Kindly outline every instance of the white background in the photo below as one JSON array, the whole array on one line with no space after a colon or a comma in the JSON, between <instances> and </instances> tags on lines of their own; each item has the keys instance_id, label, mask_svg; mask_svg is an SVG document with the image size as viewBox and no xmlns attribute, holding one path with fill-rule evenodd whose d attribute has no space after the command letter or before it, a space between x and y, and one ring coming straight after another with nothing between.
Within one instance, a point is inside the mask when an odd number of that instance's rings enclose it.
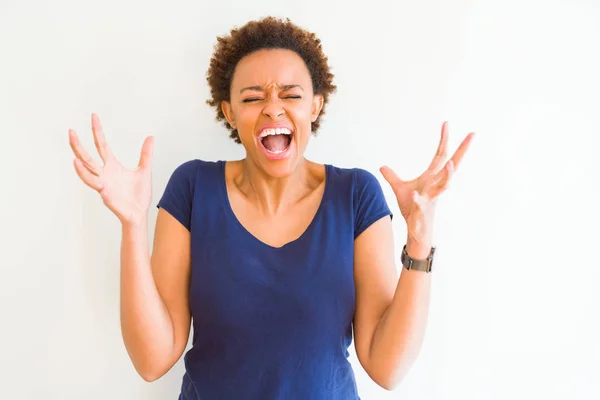
<instances>
[{"instance_id":1,"label":"white background","mask_svg":"<svg viewBox=\"0 0 600 400\"><path fill-rule=\"evenodd\" d=\"M75 128L89 151L95 154L89 114L98 113L116 157L129 166L136 166L144 137L155 135L153 207L157 202L172 171L184 161L195 158L210 160L242 158L244 149L232 142L205 102L209 95L205 74L216 37L252 19L268 15L286 17L320 36L340 89L329 104L320 135L311 142L306 156L316 161L367 169L380 178L390 205L399 217L394 197L377 169L386 163L407 179L422 173L436 150L442 121L449 120L451 152L470 130L478 132L448 191L438 205L435 240L438 247L429 325L420 357L400 387L390 394L372 383L351 353L362 399L600 399L600 294L598 161L600 102L600 3L596 1L369 1L352 5L345 1L199 1L159 2L83 1L23 2L0 0L0 399L176 399L184 366L181 361L164 377L150 385L137 376L122 344L118 309L120 226L95 192L82 184L73 168L67 128ZM393 220L398 250L404 244L405 226L401 218ZM157 209L151 207L149 236L153 231Z\"/></svg>"}]
</instances>

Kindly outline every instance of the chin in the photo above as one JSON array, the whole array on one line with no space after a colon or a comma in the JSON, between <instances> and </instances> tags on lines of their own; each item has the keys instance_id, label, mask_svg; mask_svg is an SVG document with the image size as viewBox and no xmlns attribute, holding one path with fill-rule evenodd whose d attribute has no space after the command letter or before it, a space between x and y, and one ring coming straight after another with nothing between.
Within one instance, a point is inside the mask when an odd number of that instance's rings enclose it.
<instances>
[{"instance_id":1,"label":"chin","mask_svg":"<svg viewBox=\"0 0 600 400\"><path fill-rule=\"evenodd\" d=\"M297 168L300 157L299 155L294 153L295 154L291 154L285 158L275 160L266 158L262 154L258 154L258 163L263 171L269 176L273 178L285 178L293 174Z\"/></svg>"},{"instance_id":2,"label":"chin","mask_svg":"<svg viewBox=\"0 0 600 400\"><path fill-rule=\"evenodd\" d=\"M273 178L286 178L292 175L296 169L297 163L287 162L273 164L272 162L266 163L262 163L263 168L262 168L267 175Z\"/></svg>"},{"instance_id":3,"label":"chin","mask_svg":"<svg viewBox=\"0 0 600 400\"><path fill-rule=\"evenodd\" d=\"M302 157L302 155L299 149L296 135L289 135L289 141L287 146L277 151L271 151L263 145L261 138L258 138L257 143L257 160L259 165L261 166L265 173L274 178L284 178L291 175L295 171L298 164Z\"/></svg>"}]
</instances>

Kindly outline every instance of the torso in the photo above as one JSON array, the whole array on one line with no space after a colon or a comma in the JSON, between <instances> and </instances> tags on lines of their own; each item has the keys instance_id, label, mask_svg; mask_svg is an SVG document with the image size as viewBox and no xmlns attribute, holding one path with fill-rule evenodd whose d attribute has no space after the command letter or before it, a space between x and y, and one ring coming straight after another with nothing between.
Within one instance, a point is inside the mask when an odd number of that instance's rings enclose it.
<instances>
[{"instance_id":1,"label":"torso","mask_svg":"<svg viewBox=\"0 0 600 400\"><path fill-rule=\"evenodd\" d=\"M359 399L348 349L352 342L352 325L356 301L354 277L354 241L359 231L389 211L373 177L357 170L315 165L303 190L298 191L297 202L289 202L295 213L282 212L271 220L255 223L253 214L244 209L252 209L243 191L236 191L223 161L211 162L193 160L176 170L159 204L172 212L191 232L191 265L189 301L193 327L192 347L184 357L185 369L180 398L187 400L206 398L225 398L354 400Z\"/></svg>"},{"instance_id":2,"label":"torso","mask_svg":"<svg viewBox=\"0 0 600 400\"><path fill-rule=\"evenodd\" d=\"M299 200L282 209L275 215L265 215L254 202L250 200L245 191L244 185L240 185L240 178L243 166L240 161L226 163L225 173L227 192L232 210L242 226L257 239L269 246L278 248L299 238L308 228L315 216L322 202L325 185L325 165L313 163L308 163L308 177L299 197Z\"/></svg>"}]
</instances>

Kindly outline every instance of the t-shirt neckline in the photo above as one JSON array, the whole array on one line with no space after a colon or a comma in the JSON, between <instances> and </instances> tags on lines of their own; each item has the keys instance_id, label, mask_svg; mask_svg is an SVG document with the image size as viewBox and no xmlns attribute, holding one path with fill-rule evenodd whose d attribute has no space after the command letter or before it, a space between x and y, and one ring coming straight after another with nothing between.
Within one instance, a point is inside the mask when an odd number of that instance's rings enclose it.
<instances>
[{"instance_id":1,"label":"t-shirt neckline","mask_svg":"<svg viewBox=\"0 0 600 400\"><path fill-rule=\"evenodd\" d=\"M229 199L225 174L226 160L219 160L218 163L220 172L219 177L220 184L219 186L221 196L225 205L225 210L227 214L244 233L248 237L259 245L272 250L279 251L283 250L303 241L311 232L324 211L330 185L331 185L331 175L330 171L331 165L325 163L325 186L318 209L307 227L299 237L288 242L279 247L273 246L262 241L249 231L240 221L234 212Z\"/></svg>"}]
</instances>

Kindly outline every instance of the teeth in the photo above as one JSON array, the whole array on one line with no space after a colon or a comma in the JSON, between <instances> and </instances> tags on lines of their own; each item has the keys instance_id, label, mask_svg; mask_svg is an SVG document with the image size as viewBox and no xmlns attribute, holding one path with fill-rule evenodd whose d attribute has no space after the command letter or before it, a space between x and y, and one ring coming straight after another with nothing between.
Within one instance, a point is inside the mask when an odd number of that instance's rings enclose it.
<instances>
[{"instance_id":1,"label":"teeth","mask_svg":"<svg viewBox=\"0 0 600 400\"><path fill-rule=\"evenodd\" d=\"M263 138L270 135L282 135L280 134L290 135L291 133L290 129L284 128L273 128L269 129L265 129L260 135L261 138Z\"/></svg>"}]
</instances>

